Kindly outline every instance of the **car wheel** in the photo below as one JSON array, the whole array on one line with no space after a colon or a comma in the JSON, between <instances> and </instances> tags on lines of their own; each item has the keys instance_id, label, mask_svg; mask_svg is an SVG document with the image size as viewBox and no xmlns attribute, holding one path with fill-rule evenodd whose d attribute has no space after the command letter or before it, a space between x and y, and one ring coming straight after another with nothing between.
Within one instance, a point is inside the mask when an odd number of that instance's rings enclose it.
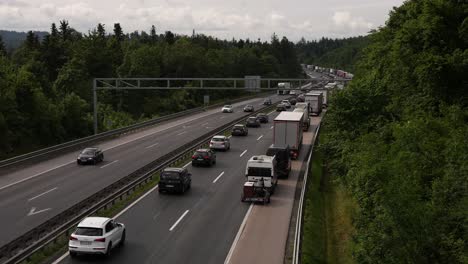
<instances>
[{"instance_id":1,"label":"car wheel","mask_svg":"<svg viewBox=\"0 0 468 264\"><path fill-rule=\"evenodd\" d=\"M78 253L74 252L70 251L69 254L71 258L76 258L77 254Z\"/></svg>"},{"instance_id":2,"label":"car wheel","mask_svg":"<svg viewBox=\"0 0 468 264\"><path fill-rule=\"evenodd\" d=\"M124 230L121 237L120 246L124 246L125 245L126 235L126 231Z\"/></svg>"},{"instance_id":3,"label":"car wheel","mask_svg":"<svg viewBox=\"0 0 468 264\"><path fill-rule=\"evenodd\" d=\"M110 257L111 256L112 246L112 242L110 242L106 251L105 255L106 257Z\"/></svg>"}]
</instances>

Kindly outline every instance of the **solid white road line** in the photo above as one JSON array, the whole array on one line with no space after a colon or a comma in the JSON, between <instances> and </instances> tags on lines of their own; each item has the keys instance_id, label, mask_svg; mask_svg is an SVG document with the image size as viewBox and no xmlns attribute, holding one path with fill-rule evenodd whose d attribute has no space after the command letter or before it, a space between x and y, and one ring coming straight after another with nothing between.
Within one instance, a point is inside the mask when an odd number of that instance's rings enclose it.
<instances>
[{"instance_id":1,"label":"solid white road line","mask_svg":"<svg viewBox=\"0 0 468 264\"><path fill-rule=\"evenodd\" d=\"M245 216L237 233L232 245L226 258L224 262L224 264L228 264L230 261L238 242L243 231L246 225L247 220L252 210L253 206L253 204L251 204Z\"/></svg>"},{"instance_id":2,"label":"solid white road line","mask_svg":"<svg viewBox=\"0 0 468 264\"><path fill-rule=\"evenodd\" d=\"M127 211L132 207L143 199L158 188L158 185L157 185L151 189L124 209L112 218L116 219L126 212ZM58 264L69 255L69 252L68 252L64 254L63 255L52 263L53 264Z\"/></svg>"},{"instance_id":3,"label":"solid white road line","mask_svg":"<svg viewBox=\"0 0 468 264\"><path fill-rule=\"evenodd\" d=\"M73 161L71 162L57 166L42 172L28 177L13 183L5 185L5 186L0 187L0 190L2 190L12 186L28 180L36 177L40 175L54 170L72 163L75 161Z\"/></svg>"},{"instance_id":4,"label":"solid white road line","mask_svg":"<svg viewBox=\"0 0 468 264\"><path fill-rule=\"evenodd\" d=\"M151 148L159 144L160 143L157 143L153 144L149 146L145 147L147 148Z\"/></svg>"},{"instance_id":5,"label":"solid white road line","mask_svg":"<svg viewBox=\"0 0 468 264\"><path fill-rule=\"evenodd\" d=\"M173 225L169 230L169 231L173 231L175 228L184 217L188 214L189 210L186 210L181 216Z\"/></svg>"},{"instance_id":6,"label":"solid white road line","mask_svg":"<svg viewBox=\"0 0 468 264\"><path fill-rule=\"evenodd\" d=\"M185 168L191 164L191 161L189 162L182 167Z\"/></svg>"},{"instance_id":7,"label":"solid white road line","mask_svg":"<svg viewBox=\"0 0 468 264\"><path fill-rule=\"evenodd\" d=\"M257 138L257 141L261 139L263 136L262 134L261 136Z\"/></svg>"},{"instance_id":8,"label":"solid white road line","mask_svg":"<svg viewBox=\"0 0 468 264\"><path fill-rule=\"evenodd\" d=\"M168 130L177 126L179 126L199 119L210 115L212 114L208 113L207 114L200 116L196 118L187 120L181 123L179 123L175 124L163 129L154 131L150 133L146 134L140 136L107 148L103 149L103 151L105 151L113 149L129 143L143 138L149 136ZM0 187L0 191L7 188L12 186L18 184L36 177L54 170L73 163L76 161L72 159L72 161L65 163L44 171L28 177L23 179L4 186Z\"/></svg>"},{"instance_id":9,"label":"solid white road line","mask_svg":"<svg viewBox=\"0 0 468 264\"><path fill-rule=\"evenodd\" d=\"M183 135L183 134L187 133L185 130L184 132L178 133L177 136Z\"/></svg>"},{"instance_id":10,"label":"solid white road line","mask_svg":"<svg viewBox=\"0 0 468 264\"><path fill-rule=\"evenodd\" d=\"M119 161L120 160L116 160L112 162L100 167L101 169L111 165Z\"/></svg>"},{"instance_id":11,"label":"solid white road line","mask_svg":"<svg viewBox=\"0 0 468 264\"><path fill-rule=\"evenodd\" d=\"M54 188L53 188L40 194L29 199L27 200L30 201L31 201L44 195L53 191L57 189L57 187L56 187Z\"/></svg>"},{"instance_id":12,"label":"solid white road line","mask_svg":"<svg viewBox=\"0 0 468 264\"><path fill-rule=\"evenodd\" d=\"M275 110L274 110L270 112L266 115L269 115L277 111Z\"/></svg>"},{"instance_id":13,"label":"solid white road line","mask_svg":"<svg viewBox=\"0 0 468 264\"><path fill-rule=\"evenodd\" d=\"M208 122L203 124L200 126L205 126L209 124Z\"/></svg>"},{"instance_id":14,"label":"solid white road line","mask_svg":"<svg viewBox=\"0 0 468 264\"><path fill-rule=\"evenodd\" d=\"M219 176L212 182L215 183L217 182L219 178L223 176L225 172L223 172L225 171L221 172Z\"/></svg>"},{"instance_id":15,"label":"solid white road line","mask_svg":"<svg viewBox=\"0 0 468 264\"><path fill-rule=\"evenodd\" d=\"M244 151L240 154L240 158L241 157L248 151L246 150Z\"/></svg>"}]
</instances>

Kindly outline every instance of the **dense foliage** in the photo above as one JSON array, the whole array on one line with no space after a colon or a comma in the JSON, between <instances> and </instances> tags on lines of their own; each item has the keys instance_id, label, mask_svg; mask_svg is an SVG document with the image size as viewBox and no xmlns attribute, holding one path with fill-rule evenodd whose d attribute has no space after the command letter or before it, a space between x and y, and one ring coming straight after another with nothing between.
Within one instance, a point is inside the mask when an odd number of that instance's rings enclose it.
<instances>
[{"instance_id":1,"label":"dense foliage","mask_svg":"<svg viewBox=\"0 0 468 264\"><path fill-rule=\"evenodd\" d=\"M24 43L12 53L7 53L0 47L0 158L91 134L92 118L91 119L92 79L98 77L241 77L247 75L260 75L264 77L301 77L301 70L293 44L284 37L281 40L274 34L270 43L245 40L225 41L202 35L178 36L168 31L163 34L157 34L154 25L149 33L137 32L124 35L120 25L115 23L112 35L106 32L102 24L87 34L80 33L69 26L67 21L61 21L59 26L52 25L50 34L41 39L32 32L28 32ZM242 91L198 91L179 90L175 91L109 91L99 93L100 131L127 125L140 120L190 108L200 104L204 94L209 93L212 100L242 95Z\"/></svg>"},{"instance_id":2,"label":"dense foliage","mask_svg":"<svg viewBox=\"0 0 468 264\"><path fill-rule=\"evenodd\" d=\"M306 41L304 38L295 45L298 51L298 55L301 61L307 64L314 65L318 65L324 67L344 70L350 72L354 72L355 64L361 56L364 48L369 44L370 40L368 36L360 36L341 39L335 39L323 38L318 41Z\"/></svg>"},{"instance_id":3,"label":"dense foliage","mask_svg":"<svg viewBox=\"0 0 468 264\"><path fill-rule=\"evenodd\" d=\"M386 25L371 35L371 43L360 62L354 79L348 88L333 95L325 123L327 133L321 145L327 156L328 166L353 196L359 206L354 219L356 230L354 253L357 263L468 263L467 241L468 229L468 82L468 3L459 1L412 0L393 10Z\"/></svg>"}]
</instances>

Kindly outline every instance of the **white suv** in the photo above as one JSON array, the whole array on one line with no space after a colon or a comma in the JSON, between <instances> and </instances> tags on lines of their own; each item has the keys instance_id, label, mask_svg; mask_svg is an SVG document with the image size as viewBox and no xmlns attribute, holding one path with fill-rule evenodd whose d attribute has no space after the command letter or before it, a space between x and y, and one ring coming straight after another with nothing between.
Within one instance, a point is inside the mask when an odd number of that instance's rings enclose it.
<instances>
[{"instance_id":1,"label":"white suv","mask_svg":"<svg viewBox=\"0 0 468 264\"><path fill-rule=\"evenodd\" d=\"M233 113L233 106L231 105L226 105L222 108L222 112L225 113Z\"/></svg>"},{"instance_id":2,"label":"white suv","mask_svg":"<svg viewBox=\"0 0 468 264\"><path fill-rule=\"evenodd\" d=\"M212 138L210 142L210 149L222 150L226 150L225 151L230 149L230 141L228 137L221 135L217 135Z\"/></svg>"},{"instance_id":3,"label":"white suv","mask_svg":"<svg viewBox=\"0 0 468 264\"><path fill-rule=\"evenodd\" d=\"M75 257L77 253L92 254L103 254L109 256L112 250L115 246L124 244L126 235L125 226L121 223L116 223L112 218L98 217L87 217L79 223L75 231L71 235L69 239L69 252L71 257Z\"/></svg>"},{"instance_id":4,"label":"white suv","mask_svg":"<svg viewBox=\"0 0 468 264\"><path fill-rule=\"evenodd\" d=\"M291 102L290 104L289 100L285 99L286 100L282 100L281 103L282 103L287 107L285 108L289 108L287 109L291 108Z\"/></svg>"}]
</instances>

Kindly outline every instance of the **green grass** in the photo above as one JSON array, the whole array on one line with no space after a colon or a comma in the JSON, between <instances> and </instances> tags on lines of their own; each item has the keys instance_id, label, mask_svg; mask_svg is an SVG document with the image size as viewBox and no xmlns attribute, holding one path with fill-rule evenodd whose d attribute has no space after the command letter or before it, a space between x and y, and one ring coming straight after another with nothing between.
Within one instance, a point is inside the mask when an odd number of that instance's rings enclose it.
<instances>
[{"instance_id":1,"label":"green grass","mask_svg":"<svg viewBox=\"0 0 468 264\"><path fill-rule=\"evenodd\" d=\"M352 224L351 216L355 206L354 202L345 191L345 190L335 183L322 167L324 155L319 151L314 151L311 166L311 174L309 174L308 189L306 194L303 231L302 256L302 263L306 264L319 263L328 263L332 264L339 263L352 264L354 262L351 256L351 238L354 231Z\"/></svg>"}]
</instances>

